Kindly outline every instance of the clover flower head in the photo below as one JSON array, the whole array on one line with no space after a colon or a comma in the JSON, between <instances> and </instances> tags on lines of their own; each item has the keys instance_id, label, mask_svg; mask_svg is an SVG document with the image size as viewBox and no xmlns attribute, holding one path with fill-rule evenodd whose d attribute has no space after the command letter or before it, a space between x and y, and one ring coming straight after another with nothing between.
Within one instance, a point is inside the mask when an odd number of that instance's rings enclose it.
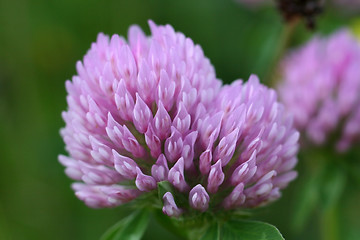
<instances>
[{"instance_id":1,"label":"clover flower head","mask_svg":"<svg viewBox=\"0 0 360 240\"><path fill-rule=\"evenodd\" d=\"M281 191L297 174L292 170L297 161L298 140L299 134L292 126L292 119L284 114L283 106L277 102L275 92L260 84L256 76L251 76L247 84L239 80L228 86L221 87L221 82L216 78L214 69L200 48L182 34L175 32L171 26L157 26L150 21L151 36L147 38L137 26L130 27L128 42L117 35L110 37L100 34L82 62L77 63L77 76L66 82L68 109L63 115L66 125L61 131L69 157L61 155L58 160L66 167L65 174L78 182L73 184L76 195L90 207L98 208L118 206L159 188L159 182L167 181L171 187L162 197L163 213L176 217L194 210L202 212L211 210L255 207L277 199Z\"/></svg>"},{"instance_id":2,"label":"clover flower head","mask_svg":"<svg viewBox=\"0 0 360 240\"><path fill-rule=\"evenodd\" d=\"M285 59L282 66L283 72L283 79L279 86L280 96L288 110L294 115L294 121L297 128L305 133L308 140L319 145L327 143L335 137L332 136L340 135L340 137L336 137L336 146L338 151L344 151L350 148L353 143L359 139L360 133L360 127L359 123L360 119L360 48L359 44L349 31L342 30L337 32L328 38L324 38L316 37L304 46L299 49L292 52Z\"/></svg>"}]
</instances>

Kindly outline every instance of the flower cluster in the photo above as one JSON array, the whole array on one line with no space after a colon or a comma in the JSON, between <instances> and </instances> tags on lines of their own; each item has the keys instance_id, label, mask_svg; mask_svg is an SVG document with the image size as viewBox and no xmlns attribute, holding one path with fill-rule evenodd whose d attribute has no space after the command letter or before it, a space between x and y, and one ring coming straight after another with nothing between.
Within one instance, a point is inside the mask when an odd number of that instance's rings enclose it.
<instances>
[{"instance_id":1,"label":"flower cluster","mask_svg":"<svg viewBox=\"0 0 360 240\"><path fill-rule=\"evenodd\" d=\"M304 19L306 23L309 28L314 28L315 26L315 20L317 16L318 15L322 12L323 8L324 2L323 0L277 0L277 5L284 18L288 21L292 21L292 20L300 17Z\"/></svg>"},{"instance_id":2,"label":"flower cluster","mask_svg":"<svg viewBox=\"0 0 360 240\"><path fill-rule=\"evenodd\" d=\"M284 14L287 18L297 17L301 16L309 18L308 20L313 21L315 16L322 12L323 7L324 9L325 1L323 0L275 0L277 4L281 11L285 11ZM356 0L334 0L330 1L333 5L335 5L351 11L358 11L360 8L360 1ZM250 7L268 5L273 4L274 0L234 0L239 3Z\"/></svg>"},{"instance_id":3,"label":"flower cluster","mask_svg":"<svg viewBox=\"0 0 360 240\"><path fill-rule=\"evenodd\" d=\"M335 5L339 6L351 12L358 12L360 9L360 1L356 0L333 0L334 4Z\"/></svg>"},{"instance_id":4,"label":"flower cluster","mask_svg":"<svg viewBox=\"0 0 360 240\"><path fill-rule=\"evenodd\" d=\"M280 96L288 110L294 114L294 121L299 130L306 132L308 139L317 144L323 144L331 139L335 137L338 151L344 151L348 149L354 141L358 140L360 136L360 55L360 45L348 30L342 30L326 39L317 37L301 48L295 51L285 58L283 65L283 80L279 87Z\"/></svg>"},{"instance_id":5,"label":"flower cluster","mask_svg":"<svg viewBox=\"0 0 360 240\"><path fill-rule=\"evenodd\" d=\"M79 182L73 184L76 195L89 206L94 208L113 207L132 200L145 193L155 190L161 181L168 181L173 189L163 195L163 212L170 216L177 216L191 209L200 211L260 206L281 196L279 191L297 176L293 169L297 161L298 139L300 134L292 127L292 118L285 115L283 106L278 103L275 91L260 84L256 76L251 76L248 82L236 81L232 84L222 87L209 60L205 57L201 48L181 33L175 32L171 26L157 26L150 20L151 36L147 38L137 26L130 27L128 42L117 35L113 35L110 39L102 33L81 62L77 63L77 76L66 82L68 110L62 114L67 126L60 131L70 156L60 156L59 160L66 168L66 175ZM179 203L179 198L188 200Z\"/></svg>"},{"instance_id":6,"label":"flower cluster","mask_svg":"<svg viewBox=\"0 0 360 240\"><path fill-rule=\"evenodd\" d=\"M279 11L283 17L286 21L290 22L298 18L303 18L308 28L314 29L316 22L316 17L323 11L324 5L324 1L322 0L263 0L235 0L239 3L249 7L256 7L268 5L275 3ZM351 0L337 0L338 2L345 1L353 1Z\"/></svg>"}]
</instances>

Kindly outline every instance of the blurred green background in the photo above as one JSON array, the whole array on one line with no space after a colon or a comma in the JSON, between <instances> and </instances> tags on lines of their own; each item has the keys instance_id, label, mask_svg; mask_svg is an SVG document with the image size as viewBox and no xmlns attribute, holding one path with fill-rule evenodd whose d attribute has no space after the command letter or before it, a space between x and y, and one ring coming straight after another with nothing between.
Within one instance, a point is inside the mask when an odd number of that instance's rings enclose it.
<instances>
[{"instance_id":1,"label":"blurred green background","mask_svg":"<svg viewBox=\"0 0 360 240\"><path fill-rule=\"evenodd\" d=\"M148 33L147 19L152 19L158 24L170 24L200 45L215 67L219 78L228 83L238 78L247 79L250 73L257 73L265 82L269 77L270 68L274 66L275 55L284 25L276 10L270 6L258 9L246 8L234 1L228 0L168 0L94 1L64 0L60 1L40 0L0 0L0 239L98 239L105 230L121 218L120 208L96 210L88 208L76 198L70 187L71 182L65 175L57 159L58 154L65 153L64 144L59 135L59 129L65 125L60 114L66 107L64 82L75 74L75 63L82 58L100 31L109 34L117 33L126 36L128 27L132 24L138 24ZM295 182L284 193L284 197L272 206L258 210L254 218L267 221L277 226L287 239L317 239L315 223L309 221L304 232L296 236L291 230L289 222L293 196L296 194ZM351 23L352 17L343 12L339 13L330 9L320 20L318 30L322 32L330 32L342 25ZM299 44L312 35L301 23L292 39L292 45ZM165 231L153 221L146 234L145 239L157 239ZM356 211L343 211L345 220L358 217L354 212L360 213L356 198L349 198L346 203L356 206ZM166 235L162 239L175 239L170 235ZM354 231L351 236L360 236Z\"/></svg>"}]
</instances>

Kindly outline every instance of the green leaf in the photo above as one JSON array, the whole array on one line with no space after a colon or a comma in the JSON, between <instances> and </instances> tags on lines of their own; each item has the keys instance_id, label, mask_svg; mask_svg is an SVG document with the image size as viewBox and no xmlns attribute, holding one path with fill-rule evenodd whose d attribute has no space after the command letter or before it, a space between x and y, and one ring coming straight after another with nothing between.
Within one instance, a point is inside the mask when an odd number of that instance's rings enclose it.
<instances>
[{"instance_id":1,"label":"green leaf","mask_svg":"<svg viewBox=\"0 0 360 240\"><path fill-rule=\"evenodd\" d=\"M215 238L213 239L232 240L284 240L281 234L277 228L267 223L255 221L235 220L231 220L221 225L221 238Z\"/></svg>"},{"instance_id":2,"label":"green leaf","mask_svg":"<svg viewBox=\"0 0 360 240\"><path fill-rule=\"evenodd\" d=\"M199 239L202 240L284 240L281 234L277 228L267 223L255 221L245 220L230 220L225 222L217 222L210 225Z\"/></svg>"},{"instance_id":3,"label":"green leaf","mask_svg":"<svg viewBox=\"0 0 360 240\"><path fill-rule=\"evenodd\" d=\"M175 225L174 224L173 219L172 219L161 211L162 210L155 210L153 215L159 224L162 225L165 229L174 234L182 238L182 239L186 239L187 234L185 230L184 232L184 229L179 228Z\"/></svg>"},{"instance_id":4,"label":"green leaf","mask_svg":"<svg viewBox=\"0 0 360 240\"><path fill-rule=\"evenodd\" d=\"M324 209L333 207L333 206L337 204L343 192L345 186L346 180L346 173L342 169L337 166L329 166L323 178L323 182L321 191L321 195L322 205Z\"/></svg>"},{"instance_id":5,"label":"green leaf","mask_svg":"<svg viewBox=\"0 0 360 240\"><path fill-rule=\"evenodd\" d=\"M321 187L321 175L315 174L307 176L305 182L303 182L298 193L295 204L293 212L293 218L292 227L296 232L300 232L303 228L309 217L316 207L319 201L319 190Z\"/></svg>"},{"instance_id":6,"label":"green leaf","mask_svg":"<svg viewBox=\"0 0 360 240\"><path fill-rule=\"evenodd\" d=\"M147 227L149 220L150 216L150 212L146 209L142 209L135 212L123 219L107 230L101 238L101 240L140 240L144 233Z\"/></svg>"}]
</instances>

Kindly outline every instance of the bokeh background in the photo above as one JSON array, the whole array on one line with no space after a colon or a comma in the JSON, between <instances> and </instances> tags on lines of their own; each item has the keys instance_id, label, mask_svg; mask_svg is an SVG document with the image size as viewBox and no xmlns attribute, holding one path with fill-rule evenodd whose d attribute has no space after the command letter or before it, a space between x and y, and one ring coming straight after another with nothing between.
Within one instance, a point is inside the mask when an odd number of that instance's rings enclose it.
<instances>
[{"instance_id":1,"label":"bokeh background","mask_svg":"<svg viewBox=\"0 0 360 240\"><path fill-rule=\"evenodd\" d=\"M57 157L60 153L64 154L64 144L59 134L59 129L65 125L61 117L61 112L66 109L66 95L64 83L75 74L75 63L82 58L99 32L126 36L128 27L132 24L138 24L148 33L147 19L152 19L158 24L170 23L177 31L181 31L200 45L215 67L218 77L227 83L239 78L247 79L252 72L258 74L265 84L269 80L276 61L276 54L284 25L282 19L273 6L254 8L245 7L233 0L134 0L96 1L64 0L60 1L44 0L0 0L0 239L98 239L105 230L119 220L124 213L122 208L96 210L88 208L76 198L70 187L71 181L64 175L63 168L58 162ZM287 239L318 239L316 217L307 222L304 232L296 233L291 230L290 221L294 198L299 197L295 186L302 181L300 170L300 177L285 192L282 199L268 207L257 210L253 218L267 221L277 226ZM358 217L360 210L358 203L360 193L349 186L350 197L344 196L345 207L341 212L341 221L351 226L352 231L344 228L344 239L360 239L357 231ZM341 26L352 26L357 15L331 6L319 19L317 32L329 33ZM153 220L145 235L145 239L176 239ZM291 46L300 44L313 35L300 24L291 40ZM298 167L301 171L301 162Z\"/></svg>"}]
</instances>

